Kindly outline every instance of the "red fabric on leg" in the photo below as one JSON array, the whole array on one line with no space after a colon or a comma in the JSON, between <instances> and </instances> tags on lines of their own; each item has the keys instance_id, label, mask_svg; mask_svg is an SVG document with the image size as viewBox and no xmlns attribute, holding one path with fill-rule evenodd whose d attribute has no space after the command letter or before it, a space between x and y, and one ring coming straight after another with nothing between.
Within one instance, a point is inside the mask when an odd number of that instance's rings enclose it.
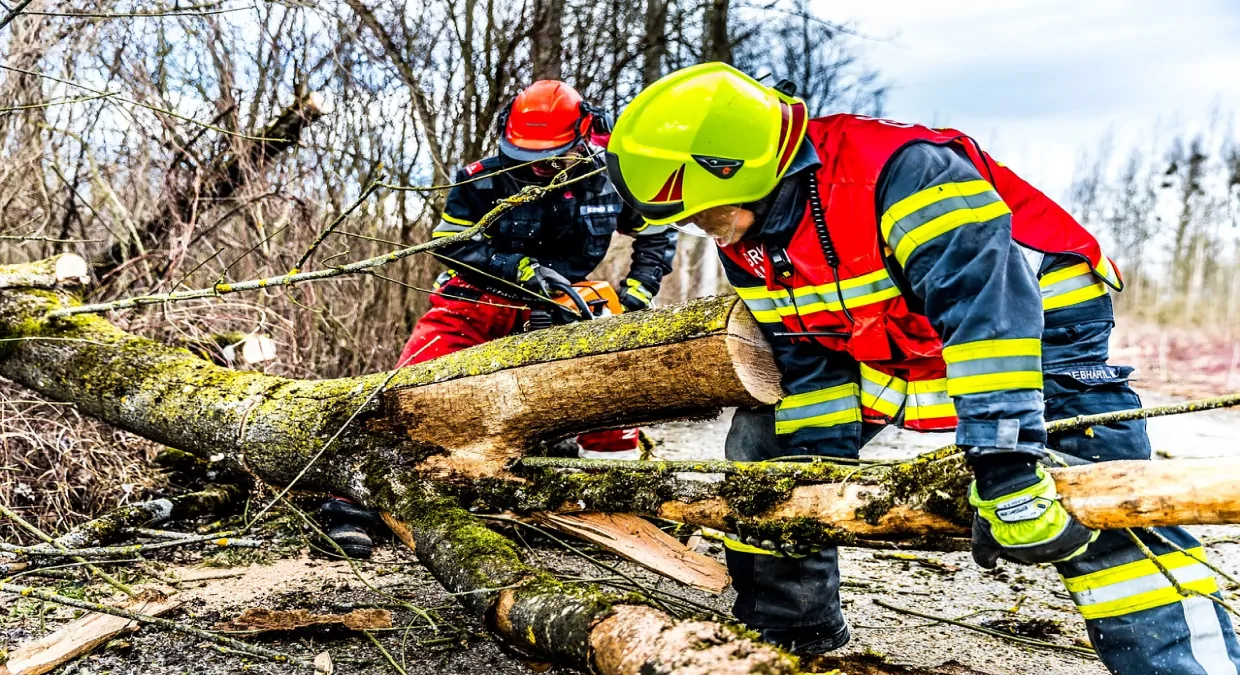
<instances>
[{"instance_id":1,"label":"red fabric on leg","mask_svg":"<svg viewBox=\"0 0 1240 675\"><path fill-rule=\"evenodd\" d=\"M516 302L483 292L455 277L430 296L431 309L419 319L398 360L398 367L425 362L470 347L509 335L528 311L519 307ZM453 292L469 297L477 296L477 301L452 296Z\"/></svg>"}]
</instances>

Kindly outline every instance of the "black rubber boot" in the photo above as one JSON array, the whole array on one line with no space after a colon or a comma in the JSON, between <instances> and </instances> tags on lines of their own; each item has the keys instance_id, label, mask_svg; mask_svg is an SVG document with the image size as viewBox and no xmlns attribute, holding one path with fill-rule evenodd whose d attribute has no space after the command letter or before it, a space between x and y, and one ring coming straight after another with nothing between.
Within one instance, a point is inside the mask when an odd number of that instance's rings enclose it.
<instances>
[{"instance_id":1,"label":"black rubber boot","mask_svg":"<svg viewBox=\"0 0 1240 675\"><path fill-rule=\"evenodd\" d=\"M334 542L351 558L365 559L371 556L373 549L373 544L369 531L377 527L381 522L377 512L368 510L346 499L334 497L323 503L319 510L319 518L324 527L325 534Z\"/></svg>"},{"instance_id":2,"label":"black rubber boot","mask_svg":"<svg viewBox=\"0 0 1240 675\"><path fill-rule=\"evenodd\" d=\"M786 628L766 628L758 630L763 640L777 645L798 656L810 656L823 654L842 648L852 639L848 625L845 622L843 625L823 624L813 626Z\"/></svg>"}]
</instances>

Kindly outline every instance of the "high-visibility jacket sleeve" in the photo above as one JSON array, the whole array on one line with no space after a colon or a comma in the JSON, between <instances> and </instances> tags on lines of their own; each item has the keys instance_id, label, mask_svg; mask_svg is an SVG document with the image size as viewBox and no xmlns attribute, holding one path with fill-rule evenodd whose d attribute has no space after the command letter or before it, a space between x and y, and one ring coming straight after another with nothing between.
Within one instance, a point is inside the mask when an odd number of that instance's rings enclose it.
<instances>
[{"instance_id":1,"label":"high-visibility jacket sleeve","mask_svg":"<svg viewBox=\"0 0 1240 675\"><path fill-rule=\"evenodd\" d=\"M633 237L631 260L627 278L638 281L651 297L658 293L664 276L671 272L678 241L677 232L668 225L657 226L648 223L626 204L620 215L619 231Z\"/></svg>"},{"instance_id":2,"label":"high-visibility jacket sleeve","mask_svg":"<svg viewBox=\"0 0 1240 675\"><path fill-rule=\"evenodd\" d=\"M450 189L440 220L433 232L433 237L437 238L455 235L472 227L495 206L483 194L478 179L490 169L484 168L471 174L469 168L458 171L455 179L456 185ZM439 255L452 261L462 270L478 272L510 281L516 280L522 254L499 252L488 235L479 233L467 240L453 243L438 250Z\"/></svg>"},{"instance_id":3,"label":"high-visibility jacket sleeve","mask_svg":"<svg viewBox=\"0 0 1240 675\"><path fill-rule=\"evenodd\" d=\"M813 341L774 335L783 330L783 323L758 323L772 347L785 395L776 407L776 437L786 454L816 454L855 458L860 450L862 430L858 363L846 354L830 350ZM728 280L741 295L766 289L764 281L721 254L722 264Z\"/></svg>"},{"instance_id":4,"label":"high-visibility jacket sleeve","mask_svg":"<svg viewBox=\"0 0 1240 675\"><path fill-rule=\"evenodd\" d=\"M961 150L919 142L900 151L887 167L879 192L881 234L923 310L943 339L949 394L953 397L958 417L957 442L975 458L982 455L1039 456L1045 439L1042 396L1041 341L1043 318L1041 298L1035 274L1012 239L1010 208Z\"/></svg>"}]
</instances>

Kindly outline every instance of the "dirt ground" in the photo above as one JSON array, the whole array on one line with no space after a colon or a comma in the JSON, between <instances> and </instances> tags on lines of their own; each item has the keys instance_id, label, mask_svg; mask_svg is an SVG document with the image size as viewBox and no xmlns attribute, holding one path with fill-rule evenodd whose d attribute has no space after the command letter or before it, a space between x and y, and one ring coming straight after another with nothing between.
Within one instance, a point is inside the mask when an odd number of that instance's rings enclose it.
<instances>
[{"instance_id":1,"label":"dirt ground","mask_svg":"<svg viewBox=\"0 0 1240 675\"><path fill-rule=\"evenodd\" d=\"M877 604L995 626L1018 624L1059 646L1085 645L1083 627L1052 568L1004 566L992 573L975 568L967 553L912 553L913 559L901 560L868 550L849 549L842 551L843 603L853 629L853 641L837 654L847 662L872 661L886 663L884 672L1079 675L1104 675L1105 669L1094 659L1067 651L1027 647L952 625L911 616ZM251 607L338 612L369 606L391 609L395 628L371 633L403 671L412 674L525 674L532 671L505 653L403 549L389 544L355 570L345 562L310 556L303 550L263 564L205 569L190 555L162 570L161 577L183 579L177 586L186 603L167 617L206 629ZM55 672L64 675L154 675L295 672L293 667L218 651L200 639L147 627ZM337 629L305 630L277 637L241 635L241 639L306 657L329 651L339 674L400 672L367 637ZM1211 457L1235 452L1233 439L1240 431L1240 412L1219 411L1151 421L1154 448L1171 457ZM65 608L43 607L27 598L0 597L0 648L13 648L60 625L72 616ZM727 415L711 422L666 425L648 430L659 443L657 453L666 458L719 457L728 422ZM904 457L945 444L951 437L892 432L886 432L865 450L866 457ZM566 576L610 577L614 574L551 546L534 542L526 551L534 562ZM716 598L654 576L599 552L597 557L621 568L650 586L683 596L726 615L731 599L730 592ZM1220 542L1207 544L1211 556L1230 572L1240 572L1240 544ZM1194 530L1204 540L1240 535L1240 527L1207 527ZM1166 395L1146 394L1147 406L1172 402Z\"/></svg>"}]
</instances>

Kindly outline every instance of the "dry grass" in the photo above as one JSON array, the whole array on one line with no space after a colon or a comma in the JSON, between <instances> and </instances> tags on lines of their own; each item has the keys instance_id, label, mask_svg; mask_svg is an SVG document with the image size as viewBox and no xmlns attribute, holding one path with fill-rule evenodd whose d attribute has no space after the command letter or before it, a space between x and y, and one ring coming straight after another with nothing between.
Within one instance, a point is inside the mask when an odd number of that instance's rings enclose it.
<instances>
[{"instance_id":1,"label":"dry grass","mask_svg":"<svg viewBox=\"0 0 1240 675\"><path fill-rule=\"evenodd\" d=\"M160 446L82 415L73 406L53 404L10 382L0 380L0 502L10 506L46 532L59 532L119 505L148 498L163 486L162 478L150 461ZM27 541L31 538L9 521L0 521L0 539L7 541Z\"/></svg>"}]
</instances>

